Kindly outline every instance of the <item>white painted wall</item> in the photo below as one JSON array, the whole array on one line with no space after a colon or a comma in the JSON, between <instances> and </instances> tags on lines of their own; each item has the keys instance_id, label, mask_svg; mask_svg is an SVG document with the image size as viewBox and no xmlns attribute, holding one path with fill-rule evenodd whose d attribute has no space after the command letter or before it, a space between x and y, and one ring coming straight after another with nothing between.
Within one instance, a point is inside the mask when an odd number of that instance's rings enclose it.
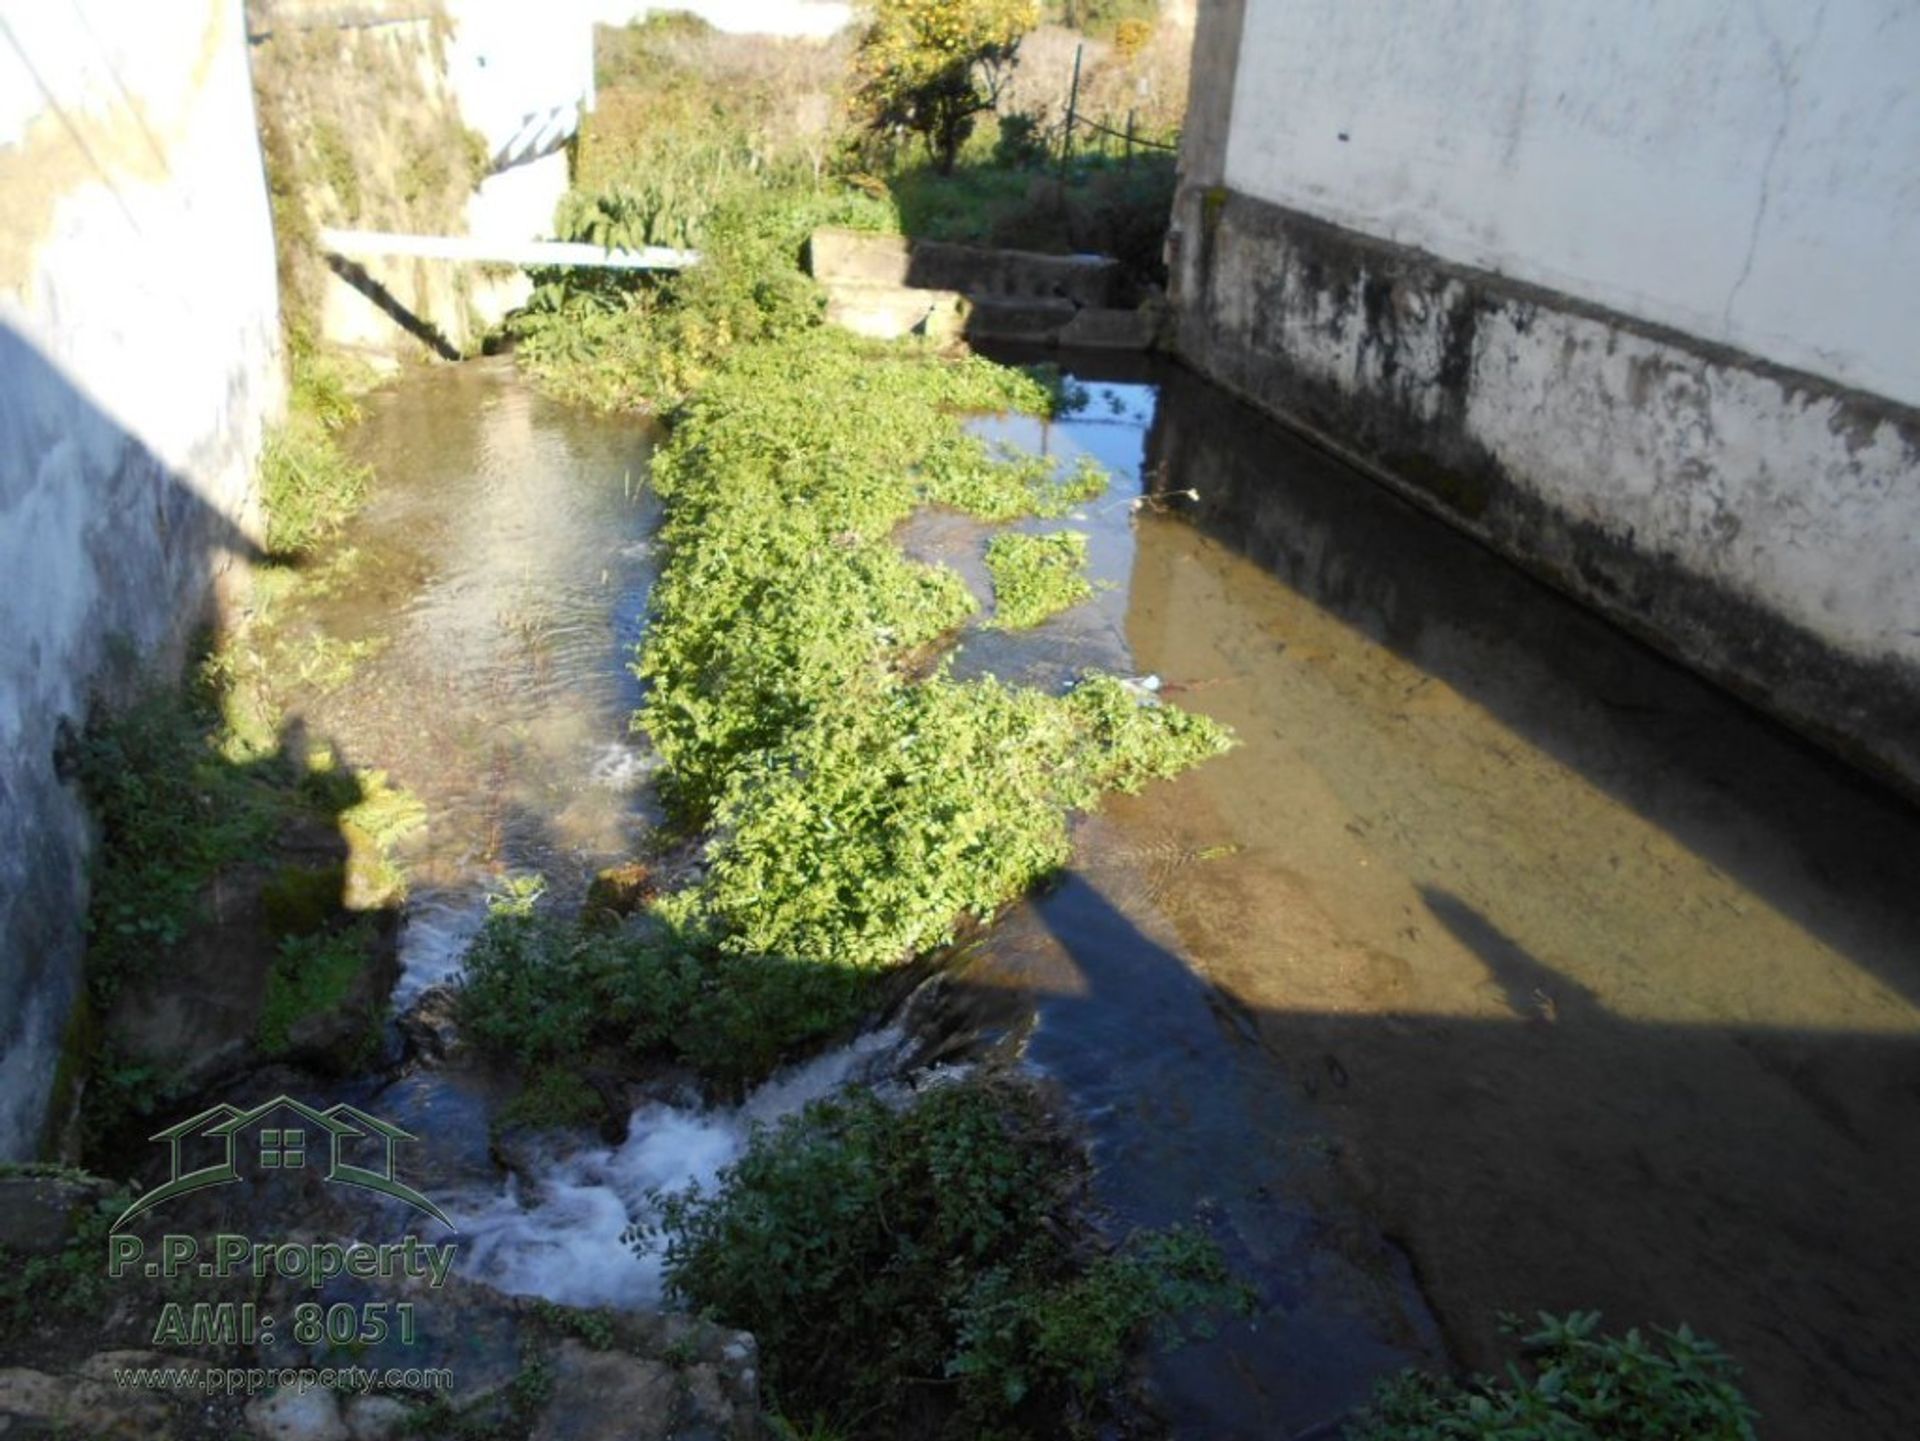
<instances>
[{"instance_id":1,"label":"white painted wall","mask_svg":"<svg viewBox=\"0 0 1920 1441\"><path fill-rule=\"evenodd\" d=\"M58 721L80 722L116 648L159 666L177 660L186 631L203 615L213 579L251 549L255 465L266 420L282 403L274 254L239 0L0 0L0 547L0 1160L31 1149L44 1112L62 1029L79 986L87 833L81 798L54 766Z\"/></svg>"},{"instance_id":2,"label":"white painted wall","mask_svg":"<svg viewBox=\"0 0 1920 1441\"><path fill-rule=\"evenodd\" d=\"M1920 4L1902 0L1437 0L1392 4L1333 0L1248 0L1225 168L1228 188L1466 264L1483 267L1914 405L1920 399Z\"/></svg>"},{"instance_id":3,"label":"white painted wall","mask_svg":"<svg viewBox=\"0 0 1920 1441\"><path fill-rule=\"evenodd\" d=\"M448 75L465 123L485 136L500 169L551 153L576 131L580 109L592 107L594 67L592 6L589 0L544 0L536 6L521 0L443 0L454 30L447 51Z\"/></svg>"}]
</instances>

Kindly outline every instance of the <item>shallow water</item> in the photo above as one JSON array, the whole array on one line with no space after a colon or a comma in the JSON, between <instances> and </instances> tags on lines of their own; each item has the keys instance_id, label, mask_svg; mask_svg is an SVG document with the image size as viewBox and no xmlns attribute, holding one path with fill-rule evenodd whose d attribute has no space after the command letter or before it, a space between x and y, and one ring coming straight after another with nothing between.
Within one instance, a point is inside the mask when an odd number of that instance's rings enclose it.
<instances>
[{"instance_id":1,"label":"shallow water","mask_svg":"<svg viewBox=\"0 0 1920 1441\"><path fill-rule=\"evenodd\" d=\"M1776 1435L1898 1434L1920 1411L1920 1335L1906 1282L1920 1261L1909 1217L1920 1188L1920 827L1916 813L1457 535L1180 371L1152 372L1156 418L1135 434L1150 493L1200 492L1132 520L1125 590L1113 595L1132 668L1161 676L1167 698L1231 723L1241 747L1178 781L1114 803L1081 828L1078 860L1061 885L1012 914L970 966L983 995L1014 986L1037 998L1027 1058L1061 1083L1088 1121L1104 1196L1125 1226L1199 1214L1264 1293L1263 1315L1160 1367L1162 1397L1182 1436L1286 1435L1342 1412L1383 1366L1416 1356L1498 1364L1497 1312L1598 1307L1616 1324L1691 1322L1732 1349ZM1043 669L1073 663L1040 640Z\"/></svg>"},{"instance_id":2,"label":"shallow water","mask_svg":"<svg viewBox=\"0 0 1920 1441\"><path fill-rule=\"evenodd\" d=\"M309 729L334 741L354 762L387 768L426 803L429 823L404 856L411 881L398 1006L451 974L485 913L485 898L513 876L540 874L563 898L579 895L595 870L630 857L648 823L645 784L655 759L628 727L640 691L628 668L655 572L650 540L658 514L644 481L651 448L649 429L634 419L582 415L544 399L520 381L508 360L487 360L418 371L375 394L352 438L352 452L379 477L371 500L344 538L354 554L344 582L306 609L311 625L338 642L374 638L384 644L342 687L303 706Z\"/></svg>"},{"instance_id":3,"label":"shallow water","mask_svg":"<svg viewBox=\"0 0 1920 1441\"><path fill-rule=\"evenodd\" d=\"M989 436L1064 456L1089 450L1116 472L1115 486L1060 522L1089 532L1095 599L1029 633L970 628L956 665L1058 687L1086 664L1158 675L1164 698L1229 722L1240 748L1081 823L1074 867L958 961L948 1004L1018 1052L1071 1103L1116 1230L1180 1221L1204 1226L1261 1294L1259 1314L1154 1366L1157 1398L1181 1437L1284 1437L1344 1413L1379 1373L1410 1360L1495 1365L1497 1311L1600 1307L1615 1324L1690 1321L1736 1353L1776 1435L1897 1435L1920 1409L1920 1353L1907 1282L1920 1268L1910 1217L1920 1186L1920 829L1912 811L1408 506L1177 370L1114 368L1073 418L979 422ZM638 693L625 668L651 578L644 428L551 406L490 361L413 375L378 398L357 442L383 479L353 535L362 565L313 621L338 640L388 633L393 642L308 716L353 762L386 766L427 801L431 825L416 851L401 1000L448 972L503 876L538 869L570 893L645 831L648 753L625 729ZM393 1118L434 1139L472 1268L514 1290L635 1305L658 1295L658 1268L618 1243L653 1188L706 1179L736 1153L749 1126L852 1074L885 1074L893 1043L870 1037L770 1086L739 1111L643 1106L624 1147L553 1143L531 1182L504 1183L487 1153L485 1087L417 1071L379 1098ZM956 565L987 601L983 526L926 514L902 527L910 551Z\"/></svg>"}]
</instances>

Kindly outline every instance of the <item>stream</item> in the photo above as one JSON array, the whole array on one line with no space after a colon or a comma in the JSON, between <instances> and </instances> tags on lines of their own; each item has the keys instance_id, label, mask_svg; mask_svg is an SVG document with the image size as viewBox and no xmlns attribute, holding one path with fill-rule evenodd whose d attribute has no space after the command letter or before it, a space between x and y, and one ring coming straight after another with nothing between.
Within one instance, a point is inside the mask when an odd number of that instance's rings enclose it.
<instances>
[{"instance_id":1,"label":"stream","mask_svg":"<svg viewBox=\"0 0 1920 1441\"><path fill-rule=\"evenodd\" d=\"M916 1015L1025 1065L1061 1096L1093 1155L1095 1197L1118 1227L1199 1224L1258 1293L1257 1314L1152 1363L1153 1402L1182 1438L1295 1436L1339 1417L1397 1365L1502 1364L1498 1312L1598 1308L1615 1324L1690 1322L1732 1350L1780 1435L1895 1434L1920 1405L1908 1278L1920 1271L1909 1203L1920 1191L1920 817L1853 773L1182 371L1145 362L1069 359L1086 397L1071 417L976 421L989 437L1062 457L1092 453L1115 484L1060 525L1088 533L1095 599L1030 632L967 631L955 667L1053 688L1090 664L1155 679L1163 697L1233 725L1237 750L1079 822L1074 866L958 956ZM627 668L654 572L645 424L566 410L490 360L412 372L371 398L352 447L378 474L373 500L350 528L351 581L306 606L316 633L375 647L344 686L301 703L302 721L354 764L384 767L425 802L429 824L403 857L412 883L396 1009L453 975L493 891L537 871L560 906L576 903L595 870L631 856L650 823L651 752L627 727L639 693ZM508 1176L488 1145L493 1084L476 1072L420 1066L360 1095L423 1140L420 1170L461 1229L463 1269L507 1290L585 1304L648 1306L660 1300L659 1263L621 1240L655 1191L711 1180L762 1124L852 1080L889 1081L917 1048L890 1027L777 1076L735 1108L678 1096L645 1102L620 1147L573 1135L529 1141ZM987 601L983 527L954 515L921 514L898 537L912 554L953 564Z\"/></svg>"}]
</instances>

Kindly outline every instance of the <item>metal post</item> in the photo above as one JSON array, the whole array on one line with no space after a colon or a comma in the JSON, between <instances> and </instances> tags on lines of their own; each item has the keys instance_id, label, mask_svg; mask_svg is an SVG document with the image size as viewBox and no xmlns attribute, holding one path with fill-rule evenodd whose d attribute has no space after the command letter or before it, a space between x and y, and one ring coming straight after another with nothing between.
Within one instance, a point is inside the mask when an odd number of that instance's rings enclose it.
<instances>
[{"instance_id":1,"label":"metal post","mask_svg":"<svg viewBox=\"0 0 1920 1441\"><path fill-rule=\"evenodd\" d=\"M1076 48L1068 107L1061 154L1061 173L1064 181L1066 167L1071 153L1074 127L1077 121L1077 98L1084 45L1082 41Z\"/></svg>"}]
</instances>

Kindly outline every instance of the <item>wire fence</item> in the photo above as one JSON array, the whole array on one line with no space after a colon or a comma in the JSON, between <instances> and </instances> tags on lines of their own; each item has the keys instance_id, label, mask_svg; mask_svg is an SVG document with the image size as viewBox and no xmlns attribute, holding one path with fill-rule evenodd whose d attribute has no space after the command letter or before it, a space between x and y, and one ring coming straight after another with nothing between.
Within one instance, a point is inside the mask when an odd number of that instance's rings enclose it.
<instances>
[{"instance_id":1,"label":"wire fence","mask_svg":"<svg viewBox=\"0 0 1920 1441\"><path fill-rule=\"evenodd\" d=\"M1076 114L1073 118L1074 124L1085 127L1102 135L1121 140L1129 147L1141 147L1176 154L1179 148L1178 143L1154 140L1141 135L1133 128L1130 117L1128 128L1123 132L1085 115Z\"/></svg>"},{"instance_id":2,"label":"wire fence","mask_svg":"<svg viewBox=\"0 0 1920 1441\"><path fill-rule=\"evenodd\" d=\"M1079 111L1079 94L1084 44L1076 47L1071 83L1060 141L1060 162L1063 168L1072 156L1077 129L1083 128L1097 138L1093 144L1106 151L1105 140L1120 140L1124 162L1130 167L1135 147L1177 154L1178 143L1147 138L1137 132L1135 111L1128 111L1123 131Z\"/></svg>"}]
</instances>

